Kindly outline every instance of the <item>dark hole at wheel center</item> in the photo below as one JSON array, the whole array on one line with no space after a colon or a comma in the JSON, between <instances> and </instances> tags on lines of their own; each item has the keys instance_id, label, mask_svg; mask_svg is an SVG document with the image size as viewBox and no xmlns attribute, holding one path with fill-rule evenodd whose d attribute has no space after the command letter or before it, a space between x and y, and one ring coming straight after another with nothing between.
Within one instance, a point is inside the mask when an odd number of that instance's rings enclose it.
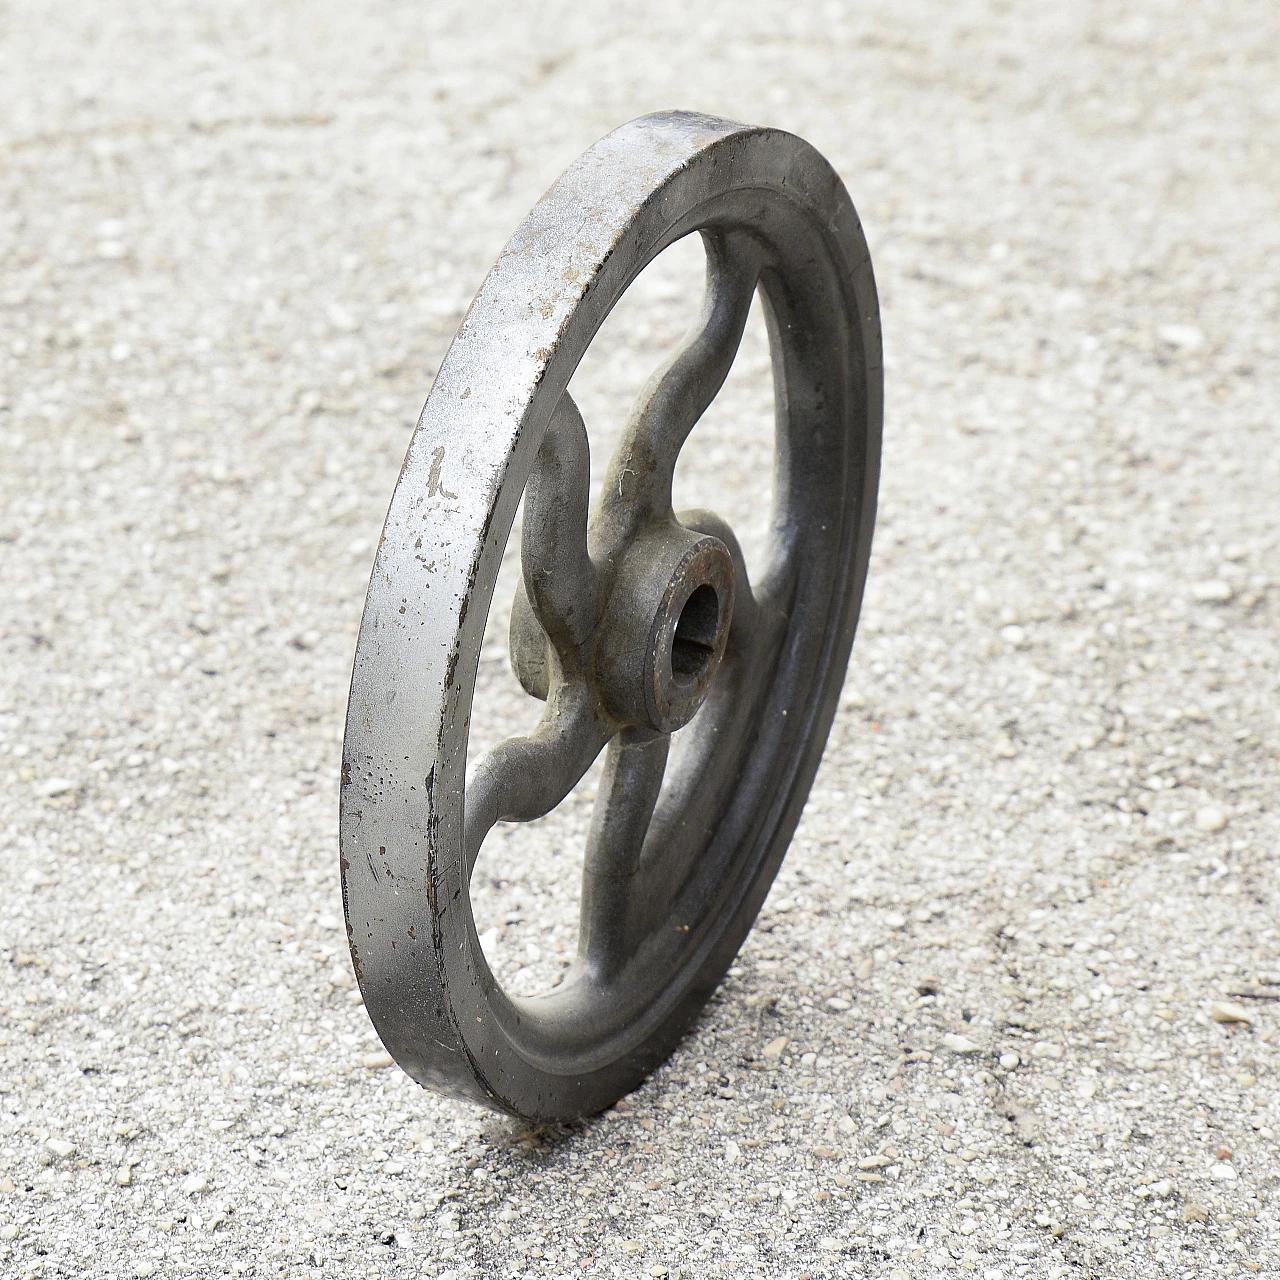
<instances>
[{"instance_id":1,"label":"dark hole at wheel center","mask_svg":"<svg viewBox=\"0 0 1280 1280\"><path fill-rule=\"evenodd\" d=\"M679 679L695 681L705 673L713 658L719 622L719 599L712 585L703 584L693 592L683 607L674 632L671 657L673 675Z\"/></svg>"}]
</instances>

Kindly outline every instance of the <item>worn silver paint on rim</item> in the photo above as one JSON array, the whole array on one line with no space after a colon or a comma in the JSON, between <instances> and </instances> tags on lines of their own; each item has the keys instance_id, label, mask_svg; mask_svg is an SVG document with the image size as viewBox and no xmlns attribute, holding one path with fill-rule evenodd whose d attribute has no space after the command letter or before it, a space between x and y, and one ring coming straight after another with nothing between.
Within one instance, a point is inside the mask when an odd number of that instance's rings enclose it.
<instances>
[{"instance_id":1,"label":"worn silver paint on rim","mask_svg":"<svg viewBox=\"0 0 1280 1280\"><path fill-rule=\"evenodd\" d=\"M872 269L857 215L838 176L812 147L790 134L687 113L659 113L623 125L579 158L526 217L481 287L440 369L406 456L378 549L357 649L344 745L341 827L342 872L349 941L366 1008L390 1053L421 1084L536 1120L597 1112L631 1089L670 1052L722 977L756 916L796 825L826 741L856 625L874 524L882 413L881 338ZM476 935L469 898L469 875L484 834L496 819L528 820L555 808L603 749L608 749L585 859L579 958L554 991L514 1000L495 982ZM678 238L698 231L707 250L707 295L696 332L642 393L588 524L586 432L565 387L606 315L646 264ZM734 533L714 513L671 511L671 477L681 445L726 376L757 289L768 320L776 396L775 499L768 570L751 584ZM465 795L468 730L480 645L504 548L524 493L523 585L513 606L512 665L546 710L534 734L501 744L476 766ZM676 749L668 735L688 721Z\"/></svg>"}]
</instances>

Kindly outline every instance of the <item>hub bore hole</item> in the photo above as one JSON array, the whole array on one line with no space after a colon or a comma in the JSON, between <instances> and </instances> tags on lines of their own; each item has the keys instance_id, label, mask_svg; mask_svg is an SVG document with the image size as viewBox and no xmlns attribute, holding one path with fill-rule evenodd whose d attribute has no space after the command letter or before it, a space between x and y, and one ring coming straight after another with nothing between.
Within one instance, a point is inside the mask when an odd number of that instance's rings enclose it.
<instances>
[{"instance_id":1,"label":"hub bore hole","mask_svg":"<svg viewBox=\"0 0 1280 1280\"><path fill-rule=\"evenodd\" d=\"M697 680L705 673L713 657L719 622L719 601L714 588L704 584L693 592L684 606L676 626L672 644L672 672L678 678Z\"/></svg>"}]
</instances>

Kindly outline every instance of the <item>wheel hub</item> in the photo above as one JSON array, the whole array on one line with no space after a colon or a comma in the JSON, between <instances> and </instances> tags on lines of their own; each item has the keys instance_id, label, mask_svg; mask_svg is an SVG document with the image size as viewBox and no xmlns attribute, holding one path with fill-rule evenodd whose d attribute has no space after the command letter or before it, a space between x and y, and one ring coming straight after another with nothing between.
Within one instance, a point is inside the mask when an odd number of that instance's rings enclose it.
<instances>
[{"instance_id":1,"label":"wheel hub","mask_svg":"<svg viewBox=\"0 0 1280 1280\"><path fill-rule=\"evenodd\" d=\"M634 541L621 558L616 579L597 632L594 665L601 696L607 710L625 724L669 734L687 724L704 701L725 651L733 613L734 571L729 551L719 539L674 524L654 531Z\"/></svg>"}]
</instances>

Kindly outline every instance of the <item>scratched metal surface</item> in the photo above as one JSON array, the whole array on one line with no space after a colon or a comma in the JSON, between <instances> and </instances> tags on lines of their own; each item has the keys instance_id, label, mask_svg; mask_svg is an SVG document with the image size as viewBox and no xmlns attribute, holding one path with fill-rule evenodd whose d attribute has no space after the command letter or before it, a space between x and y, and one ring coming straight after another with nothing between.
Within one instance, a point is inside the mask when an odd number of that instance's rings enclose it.
<instances>
[{"instance_id":1,"label":"scratched metal surface","mask_svg":"<svg viewBox=\"0 0 1280 1280\"><path fill-rule=\"evenodd\" d=\"M952 5L758 6L575 6L551 17L469 6L7 5L0 48L0 732L1 925L0 1274L48 1275L891 1275L1238 1274L1275 1268L1277 1022L1275 913L1277 377L1276 12L1267 4L1097 9L965 2ZM523 1135L419 1091L382 1062L345 967L335 849L339 738L354 636L377 533L425 390L469 299L513 227L569 160L623 119L673 104L784 127L812 141L842 173L867 228L886 316L886 464L870 598L829 752L781 880L727 985L687 1044L623 1110L569 1132ZM582 794L575 809L480 863L521 873L479 894L494 954L515 985L553 979L570 940ZM659 268L574 387L602 441L683 326L684 268ZM742 528L755 499L769 387L758 334L681 479ZM491 641L481 663L492 736L526 716Z\"/></svg>"}]
</instances>

